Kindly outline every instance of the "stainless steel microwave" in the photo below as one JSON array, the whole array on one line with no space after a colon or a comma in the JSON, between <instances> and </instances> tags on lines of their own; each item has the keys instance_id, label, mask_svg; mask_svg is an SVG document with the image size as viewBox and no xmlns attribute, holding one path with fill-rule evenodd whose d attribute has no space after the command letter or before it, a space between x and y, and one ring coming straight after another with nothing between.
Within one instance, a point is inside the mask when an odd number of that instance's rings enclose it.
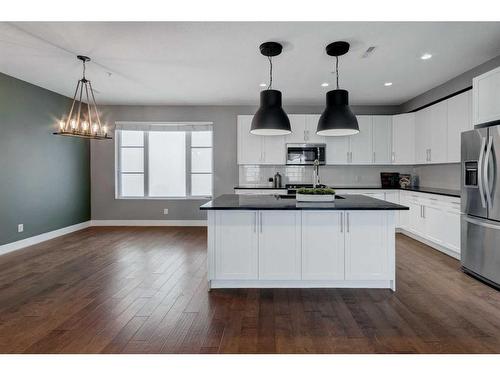
<instances>
[{"instance_id":1,"label":"stainless steel microwave","mask_svg":"<svg viewBox=\"0 0 500 375\"><path fill-rule=\"evenodd\" d=\"M319 161L320 165L324 165L326 161L326 144L290 144L292 143L286 145L286 165L313 165L316 159Z\"/></svg>"}]
</instances>

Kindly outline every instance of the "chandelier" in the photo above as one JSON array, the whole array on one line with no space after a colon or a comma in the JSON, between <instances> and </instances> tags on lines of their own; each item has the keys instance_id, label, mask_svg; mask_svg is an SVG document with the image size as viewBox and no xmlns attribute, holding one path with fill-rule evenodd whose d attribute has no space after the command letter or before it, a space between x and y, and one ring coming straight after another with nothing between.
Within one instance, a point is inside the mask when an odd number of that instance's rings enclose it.
<instances>
[{"instance_id":1,"label":"chandelier","mask_svg":"<svg viewBox=\"0 0 500 375\"><path fill-rule=\"evenodd\" d=\"M79 137L94 139L113 139L108 135L106 126L101 125L91 81L85 77L85 63L91 60L88 56L77 55L77 59L81 60L83 64L83 77L78 81L69 114L59 122L59 130L52 134L59 135Z\"/></svg>"}]
</instances>

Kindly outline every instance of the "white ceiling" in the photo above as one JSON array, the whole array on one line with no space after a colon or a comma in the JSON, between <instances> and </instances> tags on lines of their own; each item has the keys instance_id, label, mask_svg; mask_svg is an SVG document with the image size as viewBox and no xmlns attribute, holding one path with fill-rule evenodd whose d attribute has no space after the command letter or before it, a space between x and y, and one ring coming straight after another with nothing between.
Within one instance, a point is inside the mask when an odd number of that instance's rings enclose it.
<instances>
[{"instance_id":1,"label":"white ceiling","mask_svg":"<svg viewBox=\"0 0 500 375\"><path fill-rule=\"evenodd\" d=\"M333 66L334 60L325 54L324 48L330 41L345 40L351 43L351 51L340 60L340 86L349 90L351 104L400 104L498 55L500 51L500 23L452 22L403 22L399 23L381 22L141 22L134 23L118 22L26 22L22 23L0 23L0 71L4 73L70 97L81 74L81 63L75 59L75 54L86 54L94 60L87 67L87 74L97 92L97 102L103 104L182 104L211 105L258 104L259 84L268 80L268 60L259 53L258 46L265 41L281 41L284 45L284 52L274 59L274 88L281 90L285 104L323 104L325 92L329 89L319 86L323 82L334 83ZM377 50L368 58L361 58L368 46L375 46ZM433 53L433 59L424 61L419 58L423 52ZM384 87L383 82L393 82L392 87Z\"/></svg>"}]
</instances>

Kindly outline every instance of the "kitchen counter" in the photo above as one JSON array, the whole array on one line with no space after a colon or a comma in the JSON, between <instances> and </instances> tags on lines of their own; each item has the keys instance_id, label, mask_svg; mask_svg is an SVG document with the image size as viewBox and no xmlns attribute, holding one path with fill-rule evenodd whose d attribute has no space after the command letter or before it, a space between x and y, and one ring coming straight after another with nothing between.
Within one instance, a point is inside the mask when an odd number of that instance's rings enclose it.
<instances>
[{"instance_id":1,"label":"kitchen counter","mask_svg":"<svg viewBox=\"0 0 500 375\"><path fill-rule=\"evenodd\" d=\"M398 188L390 188L378 186L329 186L332 188L338 190L403 190L434 194L453 197L460 197L461 195L460 190L437 188L417 186L416 187ZM241 186L236 186L235 189L254 189L258 190L267 189L275 189L277 188L265 187ZM284 187L279 189L285 189Z\"/></svg>"},{"instance_id":2,"label":"kitchen counter","mask_svg":"<svg viewBox=\"0 0 500 375\"><path fill-rule=\"evenodd\" d=\"M353 194L337 196L335 202L297 202L295 198L282 198L272 195L244 195L229 194L222 195L205 204L200 207L201 210L338 210L342 211L353 210L408 210L408 207L385 201L362 195Z\"/></svg>"},{"instance_id":3,"label":"kitchen counter","mask_svg":"<svg viewBox=\"0 0 500 375\"><path fill-rule=\"evenodd\" d=\"M207 211L208 231L208 288L387 288L392 290L396 289L395 246L395 220L398 210L407 210L407 207L362 195L352 195L338 196L334 203L298 202L293 198L283 198L271 195L231 195L221 195L199 208Z\"/></svg>"}]
</instances>

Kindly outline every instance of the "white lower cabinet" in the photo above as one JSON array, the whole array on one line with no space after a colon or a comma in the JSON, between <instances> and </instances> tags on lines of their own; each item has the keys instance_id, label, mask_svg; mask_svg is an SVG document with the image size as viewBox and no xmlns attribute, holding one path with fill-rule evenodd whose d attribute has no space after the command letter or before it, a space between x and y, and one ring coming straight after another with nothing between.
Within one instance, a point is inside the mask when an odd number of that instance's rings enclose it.
<instances>
[{"instance_id":1,"label":"white lower cabinet","mask_svg":"<svg viewBox=\"0 0 500 375\"><path fill-rule=\"evenodd\" d=\"M301 220L300 211L259 211L259 279L264 280L300 280L301 276Z\"/></svg>"},{"instance_id":2,"label":"white lower cabinet","mask_svg":"<svg viewBox=\"0 0 500 375\"><path fill-rule=\"evenodd\" d=\"M221 280L230 280L239 279L248 280L257 279L258 275L258 262L257 211L219 211L215 216L215 247L217 250L215 253L215 278Z\"/></svg>"},{"instance_id":3,"label":"white lower cabinet","mask_svg":"<svg viewBox=\"0 0 500 375\"><path fill-rule=\"evenodd\" d=\"M460 258L460 198L442 196L433 194L401 191L400 194L401 200L401 204L408 206L410 210L401 212L399 227L404 230L407 234L416 236L416 239L421 240L441 251L456 258Z\"/></svg>"},{"instance_id":4,"label":"white lower cabinet","mask_svg":"<svg viewBox=\"0 0 500 375\"><path fill-rule=\"evenodd\" d=\"M388 274L390 266L390 260L388 231L379 230L383 227L388 228L388 217L385 213L378 211L350 211L346 213L345 246L345 280L380 280L392 278Z\"/></svg>"},{"instance_id":5,"label":"white lower cabinet","mask_svg":"<svg viewBox=\"0 0 500 375\"><path fill-rule=\"evenodd\" d=\"M221 210L209 214L209 280L215 280L215 285L233 287L240 285L268 286L277 285L283 287L286 283L315 286L389 287L394 289L394 234L393 211L337 211L263 210L259 211ZM345 283L354 280L354 284ZM253 282L262 284L247 284Z\"/></svg>"},{"instance_id":6,"label":"white lower cabinet","mask_svg":"<svg viewBox=\"0 0 500 375\"><path fill-rule=\"evenodd\" d=\"M302 280L344 280L344 227L343 222L344 212L336 211L302 211Z\"/></svg>"}]
</instances>

